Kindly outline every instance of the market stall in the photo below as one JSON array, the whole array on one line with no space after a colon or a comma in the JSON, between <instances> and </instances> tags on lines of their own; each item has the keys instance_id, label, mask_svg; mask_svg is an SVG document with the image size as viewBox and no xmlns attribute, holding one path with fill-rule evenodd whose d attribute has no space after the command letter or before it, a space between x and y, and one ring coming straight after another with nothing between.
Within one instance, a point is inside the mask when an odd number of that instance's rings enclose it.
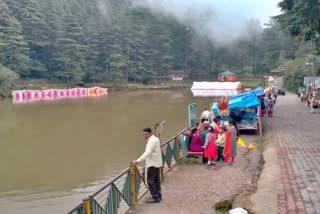
<instances>
[{"instance_id":1,"label":"market stall","mask_svg":"<svg viewBox=\"0 0 320 214\"><path fill-rule=\"evenodd\" d=\"M263 95L263 89L260 87L256 89L245 93L244 93L233 96L228 100L228 113L221 114L221 111L218 106L218 103L216 102L212 104L212 110L216 117L223 121L227 121L231 119L237 123L239 130L253 130L257 133L261 132L260 131L261 124L260 113L260 103L258 97Z\"/></svg>"}]
</instances>

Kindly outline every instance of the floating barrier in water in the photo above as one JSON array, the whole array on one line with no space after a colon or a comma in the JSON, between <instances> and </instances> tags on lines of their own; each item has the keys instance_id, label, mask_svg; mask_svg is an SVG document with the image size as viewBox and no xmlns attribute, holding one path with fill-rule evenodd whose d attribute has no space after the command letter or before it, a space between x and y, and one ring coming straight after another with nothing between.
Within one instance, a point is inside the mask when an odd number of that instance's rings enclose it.
<instances>
[{"instance_id":1,"label":"floating barrier in water","mask_svg":"<svg viewBox=\"0 0 320 214\"><path fill-rule=\"evenodd\" d=\"M89 88L81 88L61 89L57 89L35 90L18 90L12 91L12 97L13 103L24 103L37 101L48 100L66 99L70 98L89 97L102 96L107 94L107 89L105 88L96 87L93 87Z\"/></svg>"}]
</instances>

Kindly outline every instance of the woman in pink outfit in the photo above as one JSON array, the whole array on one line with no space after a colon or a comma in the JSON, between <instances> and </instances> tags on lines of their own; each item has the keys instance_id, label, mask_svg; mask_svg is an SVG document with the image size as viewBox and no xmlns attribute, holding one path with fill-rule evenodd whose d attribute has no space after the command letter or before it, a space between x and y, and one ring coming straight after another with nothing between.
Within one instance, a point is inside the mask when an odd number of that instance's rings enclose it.
<instances>
[{"instance_id":1,"label":"woman in pink outfit","mask_svg":"<svg viewBox=\"0 0 320 214\"><path fill-rule=\"evenodd\" d=\"M197 127L196 129L195 127L191 129L191 132L188 132L184 133L184 135L189 137L189 140L188 151L193 152L203 152L204 149L202 147L204 143L202 141L200 136L197 132Z\"/></svg>"}]
</instances>

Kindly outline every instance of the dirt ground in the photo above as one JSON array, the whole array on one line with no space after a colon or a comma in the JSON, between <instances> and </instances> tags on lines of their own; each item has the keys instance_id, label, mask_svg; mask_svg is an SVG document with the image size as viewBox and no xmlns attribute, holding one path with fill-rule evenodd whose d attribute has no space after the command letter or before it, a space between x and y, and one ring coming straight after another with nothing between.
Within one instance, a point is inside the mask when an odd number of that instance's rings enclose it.
<instances>
[{"instance_id":1,"label":"dirt ground","mask_svg":"<svg viewBox=\"0 0 320 214\"><path fill-rule=\"evenodd\" d=\"M223 199L235 198L234 207L250 207L248 198L247 196L254 192L256 188L256 182L262 166L262 158L260 150L260 138L255 135L242 135L246 145L252 143L256 145L256 149L250 150L246 148L238 147L238 154L235 165L225 166L219 164L210 166L199 164L180 164L172 168L170 172L165 175L165 180L162 184L162 191L163 199L160 203L152 204L145 203L146 198L151 196L148 194L142 199L134 210L129 211L129 213L137 214L152 213L154 214L159 213L173 214L184 213L218 213L213 208L215 203Z\"/></svg>"}]
</instances>

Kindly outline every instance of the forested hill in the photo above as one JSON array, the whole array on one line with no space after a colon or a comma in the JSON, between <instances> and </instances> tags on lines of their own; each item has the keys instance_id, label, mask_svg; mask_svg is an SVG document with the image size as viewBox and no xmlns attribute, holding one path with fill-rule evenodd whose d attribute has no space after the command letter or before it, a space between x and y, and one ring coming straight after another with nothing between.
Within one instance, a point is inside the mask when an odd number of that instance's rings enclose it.
<instances>
[{"instance_id":1,"label":"forested hill","mask_svg":"<svg viewBox=\"0 0 320 214\"><path fill-rule=\"evenodd\" d=\"M258 20L248 20L246 37L224 46L215 43L205 36L185 24L178 23L173 17L152 14L148 9L133 7L127 0L19 0L0 0L0 72L6 72L13 76L15 71L22 78L37 78L64 81L74 85L83 82L98 82L102 81L119 82L146 82L155 77L165 76L174 70L186 71L191 79L204 79L210 77L227 68L231 68L236 71L246 73L261 74L277 66L280 53L290 57L292 53L291 42L281 33L277 24L273 23L266 28L262 28Z\"/></svg>"}]
</instances>

